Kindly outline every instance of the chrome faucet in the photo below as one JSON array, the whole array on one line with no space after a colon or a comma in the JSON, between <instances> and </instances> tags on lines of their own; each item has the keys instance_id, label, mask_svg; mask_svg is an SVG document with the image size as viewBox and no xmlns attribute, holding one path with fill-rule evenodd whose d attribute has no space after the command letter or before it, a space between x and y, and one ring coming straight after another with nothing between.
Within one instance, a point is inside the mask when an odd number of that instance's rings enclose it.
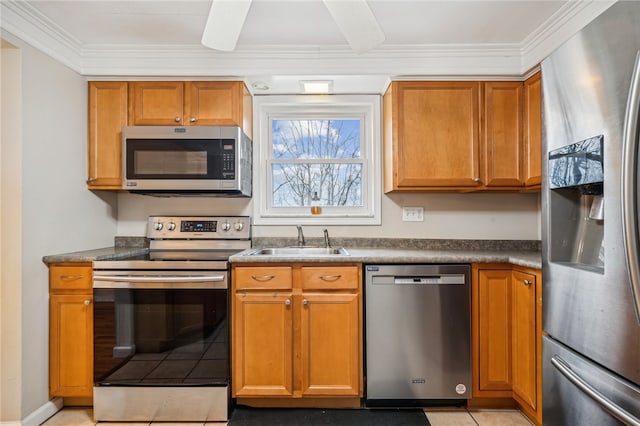
<instances>
[{"instance_id":1,"label":"chrome faucet","mask_svg":"<svg viewBox=\"0 0 640 426\"><path fill-rule=\"evenodd\" d=\"M298 237L297 245L300 246L305 246L305 241L303 233L302 226L301 225L297 225Z\"/></svg>"},{"instance_id":2,"label":"chrome faucet","mask_svg":"<svg viewBox=\"0 0 640 426\"><path fill-rule=\"evenodd\" d=\"M330 242L328 230L325 227L323 230L324 236L325 248L329 248L331 247L331 243Z\"/></svg>"}]
</instances>

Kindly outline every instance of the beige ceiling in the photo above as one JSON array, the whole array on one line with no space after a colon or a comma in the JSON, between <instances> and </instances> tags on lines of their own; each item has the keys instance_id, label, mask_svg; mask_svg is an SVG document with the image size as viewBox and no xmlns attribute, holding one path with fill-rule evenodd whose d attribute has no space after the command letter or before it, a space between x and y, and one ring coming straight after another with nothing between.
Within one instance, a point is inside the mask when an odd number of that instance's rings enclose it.
<instances>
[{"instance_id":1,"label":"beige ceiling","mask_svg":"<svg viewBox=\"0 0 640 426\"><path fill-rule=\"evenodd\" d=\"M480 75L520 75L539 61L547 51L605 9L612 2L564 0L439 1L423 0L369 0L370 7L386 36L384 43L373 51L358 55L352 52L321 0L253 0L235 52L213 51L202 46L200 42L211 0L191 1L166 0L104 1L86 0L64 1L27 1L3 0L3 28L30 42L29 36L42 41L41 36L31 34L22 19L51 34L70 51L64 58L85 75L218 75L241 76L249 81L264 80L272 89L282 82L302 78L344 77L351 87L370 78L385 79L401 76ZM55 55L56 45L42 40L43 50ZM346 89L334 84L339 91L355 91ZM276 93L294 90L281 88Z\"/></svg>"}]
</instances>

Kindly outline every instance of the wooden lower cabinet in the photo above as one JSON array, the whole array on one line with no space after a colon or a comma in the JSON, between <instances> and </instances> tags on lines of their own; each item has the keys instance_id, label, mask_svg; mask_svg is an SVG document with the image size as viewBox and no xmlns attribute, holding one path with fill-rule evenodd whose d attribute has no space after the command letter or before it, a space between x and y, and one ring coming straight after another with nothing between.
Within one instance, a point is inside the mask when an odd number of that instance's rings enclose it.
<instances>
[{"instance_id":1,"label":"wooden lower cabinet","mask_svg":"<svg viewBox=\"0 0 640 426\"><path fill-rule=\"evenodd\" d=\"M301 332L300 350L302 364L301 368L302 394L306 396L318 396L335 395L358 396L360 379L359 368L360 347L359 342L359 306L357 294L328 294L304 293L302 299L300 328Z\"/></svg>"},{"instance_id":2,"label":"wooden lower cabinet","mask_svg":"<svg viewBox=\"0 0 640 426\"><path fill-rule=\"evenodd\" d=\"M49 301L49 393L51 397L92 397L93 387L93 307L92 284L92 269L90 264L67 265L63 264L52 264L49 268L50 296Z\"/></svg>"},{"instance_id":3,"label":"wooden lower cabinet","mask_svg":"<svg viewBox=\"0 0 640 426\"><path fill-rule=\"evenodd\" d=\"M233 371L234 378L233 383L235 396L291 396L293 392L292 381L292 339L293 331L291 301L292 293L272 294L261 292L249 294L245 292L234 296L233 339L234 344Z\"/></svg>"},{"instance_id":4,"label":"wooden lower cabinet","mask_svg":"<svg viewBox=\"0 0 640 426\"><path fill-rule=\"evenodd\" d=\"M360 265L316 265L292 264L275 266L269 265L234 266L232 272L232 396L246 403L247 398L279 398L280 402L318 398L337 398L358 398L362 396L362 342L361 269Z\"/></svg>"},{"instance_id":5,"label":"wooden lower cabinet","mask_svg":"<svg viewBox=\"0 0 640 426\"><path fill-rule=\"evenodd\" d=\"M473 398L482 402L476 405L491 404L491 400L504 399L513 399L526 415L537 424L542 424L541 385L541 348L542 326L541 274L539 270L504 264L474 264L472 286L473 345Z\"/></svg>"}]
</instances>

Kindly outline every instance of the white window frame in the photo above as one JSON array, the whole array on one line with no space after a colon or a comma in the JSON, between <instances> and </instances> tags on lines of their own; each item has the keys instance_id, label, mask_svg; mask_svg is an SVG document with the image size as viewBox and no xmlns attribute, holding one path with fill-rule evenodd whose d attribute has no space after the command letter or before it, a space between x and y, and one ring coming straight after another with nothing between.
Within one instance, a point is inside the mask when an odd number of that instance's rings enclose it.
<instances>
[{"instance_id":1,"label":"white window frame","mask_svg":"<svg viewBox=\"0 0 640 426\"><path fill-rule=\"evenodd\" d=\"M288 225L292 224L341 225L381 225L381 97L376 95L270 95L254 97L253 178L253 222L257 225ZM308 117L357 118L361 119L361 150L362 158L354 162L361 162L363 166L362 184L363 207L322 207L321 215L312 215L309 207L272 207L271 164L272 147L271 118L293 117Z\"/></svg>"}]
</instances>

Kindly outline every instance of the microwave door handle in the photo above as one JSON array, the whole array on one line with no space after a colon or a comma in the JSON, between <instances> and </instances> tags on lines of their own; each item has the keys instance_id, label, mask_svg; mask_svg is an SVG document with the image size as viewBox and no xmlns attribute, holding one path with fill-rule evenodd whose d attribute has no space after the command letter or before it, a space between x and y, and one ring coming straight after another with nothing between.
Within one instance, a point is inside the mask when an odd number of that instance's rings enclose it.
<instances>
[{"instance_id":1,"label":"microwave door handle","mask_svg":"<svg viewBox=\"0 0 640 426\"><path fill-rule=\"evenodd\" d=\"M637 322L640 323L640 264L638 240L638 200L637 196L638 186L638 149L640 130L638 126L640 117L640 51L638 51L631 80L625 116L622 143L623 150L621 193L622 191L622 217L624 248Z\"/></svg>"}]
</instances>

